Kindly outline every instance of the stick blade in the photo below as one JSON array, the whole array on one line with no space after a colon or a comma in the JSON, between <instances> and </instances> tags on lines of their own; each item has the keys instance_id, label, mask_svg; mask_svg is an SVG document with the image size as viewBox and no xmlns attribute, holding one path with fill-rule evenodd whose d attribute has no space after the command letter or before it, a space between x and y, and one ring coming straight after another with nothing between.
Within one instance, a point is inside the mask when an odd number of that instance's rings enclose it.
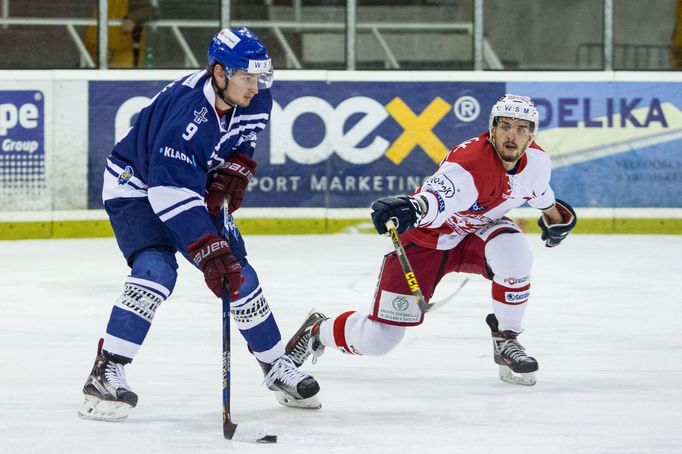
<instances>
[{"instance_id":1,"label":"stick blade","mask_svg":"<svg viewBox=\"0 0 682 454\"><path fill-rule=\"evenodd\" d=\"M225 421L223 424L223 430L224 438L227 439L232 439L237 427L237 424L235 424L230 421Z\"/></svg>"},{"instance_id":2,"label":"stick blade","mask_svg":"<svg viewBox=\"0 0 682 454\"><path fill-rule=\"evenodd\" d=\"M237 424L229 423L230 427L228 431L227 426L224 426L224 432L225 438L236 441L258 443L277 443L277 437L267 425L263 423L251 423L250 422Z\"/></svg>"}]
</instances>

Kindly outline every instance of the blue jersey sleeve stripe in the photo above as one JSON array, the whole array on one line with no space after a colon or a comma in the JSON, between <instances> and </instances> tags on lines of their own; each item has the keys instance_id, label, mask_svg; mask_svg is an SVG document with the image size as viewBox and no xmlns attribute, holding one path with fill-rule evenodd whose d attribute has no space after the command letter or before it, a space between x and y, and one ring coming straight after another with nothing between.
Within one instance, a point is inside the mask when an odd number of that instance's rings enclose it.
<instances>
[{"instance_id":1,"label":"blue jersey sleeve stripe","mask_svg":"<svg viewBox=\"0 0 682 454\"><path fill-rule=\"evenodd\" d=\"M160 219L165 222L182 213L196 207L202 207L206 209L205 205L203 201L195 200L188 200L188 202L173 209L169 211L162 215L158 215Z\"/></svg>"},{"instance_id":2,"label":"blue jersey sleeve stripe","mask_svg":"<svg viewBox=\"0 0 682 454\"><path fill-rule=\"evenodd\" d=\"M144 198L148 195L146 190L136 188L129 184L120 184L118 176L115 175L108 171L104 173L102 192L102 198L103 202L114 199L121 198Z\"/></svg>"},{"instance_id":3,"label":"blue jersey sleeve stripe","mask_svg":"<svg viewBox=\"0 0 682 454\"><path fill-rule=\"evenodd\" d=\"M141 191L144 191L144 188L142 188L137 185L136 185L130 181L129 180L126 184L133 188L133 189ZM117 178L121 175L117 173L109 167L107 167L106 170L109 173L115 178L119 179Z\"/></svg>"},{"instance_id":4,"label":"blue jersey sleeve stripe","mask_svg":"<svg viewBox=\"0 0 682 454\"><path fill-rule=\"evenodd\" d=\"M157 212L155 213L160 217L171 211L176 209L198 199L194 197L190 197L180 201L164 209Z\"/></svg>"},{"instance_id":5,"label":"blue jersey sleeve stripe","mask_svg":"<svg viewBox=\"0 0 682 454\"><path fill-rule=\"evenodd\" d=\"M134 175L134 169L126 178L126 182L136 189L146 189L148 185L139 178ZM125 169L119 165L115 163L109 158L107 161L107 168L114 177L118 178L121 174L127 173Z\"/></svg>"},{"instance_id":6,"label":"blue jersey sleeve stripe","mask_svg":"<svg viewBox=\"0 0 682 454\"><path fill-rule=\"evenodd\" d=\"M166 211L166 210L186 201L194 199L201 201L203 201L203 197L199 194L189 189L170 186L155 186L148 189L149 198L153 209L157 214Z\"/></svg>"},{"instance_id":7,"label":"blue jersey sleeve stripe","mask_svg":"<svg viewBox=\"0 0 682 454\"><path fill-rule=\"evenodd\" d=\"M228 139L238 134L243 133L249 130L254 130L253 132L257 133L264 129L266 125L265 123L248 124L239 126L238 128L234 128L230 130L227 134L223 135L217 148Z\"/></svg>"},{"instance_id":8,"label":"blue jersey sleeve stripe","mask_svg":"<svg viewBox=\"0 0 682 454\"><path fill-rule=\"evenodd\" d=\"M251 121L256 120L268 120L270 114L266 113L260 113L262 114L242 115L238 116L233 119L233 123L238 123Z\"/></svg>"},{"instance_id":9,"label":"blue jersey sleeve stripe","mask_svg":"<svg viewBox=\"0 0 682 454\"><path fill-rule=\"evenodd\" d=\"M148 189L148 194L149 200L153 210L163 222L175 216L194 207L205 207L203 198L195 192L185 188L180 188L164 186L156 186Z\"/></svg>"}]
</instances>

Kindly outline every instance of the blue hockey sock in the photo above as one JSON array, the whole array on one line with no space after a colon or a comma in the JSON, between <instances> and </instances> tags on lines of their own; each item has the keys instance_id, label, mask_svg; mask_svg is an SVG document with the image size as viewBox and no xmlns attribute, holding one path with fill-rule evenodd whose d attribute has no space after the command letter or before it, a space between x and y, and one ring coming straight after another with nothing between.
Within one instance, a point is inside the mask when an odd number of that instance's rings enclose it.
<instances>
[{"instance_id":1,"label":"blue hockey sock","mask_svg":"<svg viewBox=\"0 0 682 454\"><path fill-rule=\"evenodd\" d=\"M132 360L142 344L150 328L156 310L161 303L170 296L175 284L177 264L174 255L165 251L149 250L142 252L135 258L131 274L126 280L124 291L115 303L111 313L104 338L103 350Z\"/></svg>"}]
</instances>

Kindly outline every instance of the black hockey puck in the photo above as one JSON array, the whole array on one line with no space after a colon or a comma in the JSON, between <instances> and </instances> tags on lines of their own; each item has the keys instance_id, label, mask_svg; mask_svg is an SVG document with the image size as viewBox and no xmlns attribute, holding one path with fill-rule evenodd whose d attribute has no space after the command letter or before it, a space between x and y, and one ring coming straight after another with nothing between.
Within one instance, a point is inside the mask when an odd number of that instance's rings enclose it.
<instances>
[{"instance_id":1,"label":"black hockey puck","mask_svg":"<svg viewBox=\"0 0 682 454\"><path fill-rule=\"evenodd\" d=\"M276 443L277 441L277 435L266 435L266 436L257 440L258 443Z\"/></svg>"}]
</instances>

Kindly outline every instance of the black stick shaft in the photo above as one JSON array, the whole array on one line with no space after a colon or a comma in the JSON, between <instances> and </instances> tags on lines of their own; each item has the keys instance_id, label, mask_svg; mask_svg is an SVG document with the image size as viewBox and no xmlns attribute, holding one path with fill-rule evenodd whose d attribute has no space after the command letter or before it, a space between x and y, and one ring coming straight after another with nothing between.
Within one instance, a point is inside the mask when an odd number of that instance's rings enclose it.
<instances>
[{"instance_id":1,"label":"black stick shaft","mask_svg":"<svg viewBox=\"0 0 682 454\"><path fill-rule=\"evenodd\" d=\"M230 391L231 389L230 375L231 363L231 349L230 326L230 314L229 299L226 292L224 292L222 303L222 320L223 370L223 434L226 439L232 439L238 425L231 421L230 407L231 395Z\"/></svg>"},{"instance_id":2,"label":"black stick shaft","mask_svg":"<svg viewBox=\"0 0 682 454\"><path fill-rule=\"evenodd\" d=\"M223 430L224 438L232 440L238 424L233 423L231 419L230 409L231 395L231 341L230 318L230 306L229 289L224 289L222 296L222 322L223 386ZM222 235L225 236L224 229L224 224L226 223L228 215L228 205L229 201L226 197L222 202L223 222L221 230Z\"/></svg>"}]
</instances>

